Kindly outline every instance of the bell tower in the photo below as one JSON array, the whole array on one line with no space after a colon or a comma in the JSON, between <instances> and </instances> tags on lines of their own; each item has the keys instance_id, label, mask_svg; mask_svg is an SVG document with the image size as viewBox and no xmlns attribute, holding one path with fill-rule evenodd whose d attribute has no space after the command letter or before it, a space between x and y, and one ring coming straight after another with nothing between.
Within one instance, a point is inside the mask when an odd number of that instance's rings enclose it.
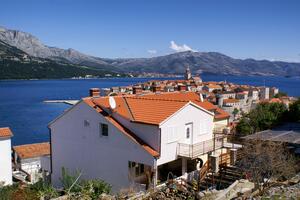
<instances>
[{"instance_id":1,"label":"bell tower","mask_svg":"<svg viewBox=\"0 0 300 200\"><path fill-rule=\"evenodd\" d=\"M190 80L192 77L191 72L189 66L187 66L186 69L185 74L185 78L186 80Z\"/></svg>"}]
</instances>

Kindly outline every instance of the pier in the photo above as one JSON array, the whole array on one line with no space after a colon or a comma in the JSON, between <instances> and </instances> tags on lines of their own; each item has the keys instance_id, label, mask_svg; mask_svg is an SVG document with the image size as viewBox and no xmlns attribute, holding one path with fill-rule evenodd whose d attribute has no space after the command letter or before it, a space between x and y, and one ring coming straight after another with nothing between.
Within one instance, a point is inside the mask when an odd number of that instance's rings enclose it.
<instances>
[{"instance_id":1,"label":"pier","mask_svg":"<svg viewBox=\"0 0 300 200\"><path fill-rule=\"evenodd\" d=\"M74 105L78 102L80 101L78 100L46 100L42 102L47 103L62 103L70 105Z\"/></svg>"}]
</instances>

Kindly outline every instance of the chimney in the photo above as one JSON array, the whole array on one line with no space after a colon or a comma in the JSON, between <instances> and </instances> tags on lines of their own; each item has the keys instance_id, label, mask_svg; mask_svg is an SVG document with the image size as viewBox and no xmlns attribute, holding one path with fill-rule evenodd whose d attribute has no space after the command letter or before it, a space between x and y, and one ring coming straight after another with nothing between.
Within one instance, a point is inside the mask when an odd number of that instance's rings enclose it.
<instances>
[{"instance_id":1,"label":"chimney","mask_svg":"<svg viewBox=\"0 0 300 200\"><path fill-rule=\"evenodd\" d=\"M153 85L155 86L152 86L152 90L155 94L155 92L160 92L161 91L161 87L157 85Z\"/></svg>"},{"instance_id":2,"label":"chimney","mask_svg":"<svg viewBox=\"0 0 300 200\"><path fill-rule=\"evenodd\" d=\"M100 97L100 89L98 88L91 88L89 91L89 96L92 97Z\"/></svg>"},{"instance_id":3,"label":"chimney","mask_svg":"<svg viewBox=\"0 0 300 200\"><path fill-rule=\"evenodd\" d=\"M142 88L139 86L134 86L133 89L133 94L141 94L142 92Z\"/></svg>"},{"instance_id":4,"label":"chimney","mask_svg":"<svg viewBox=\"0 0 300 200\"><path fill-rule=\"evenodd\" d=\"M178 85L178 90L181 91L186 91L187 90L187 86L185 85Z\"/></svg>"}]
</instances>

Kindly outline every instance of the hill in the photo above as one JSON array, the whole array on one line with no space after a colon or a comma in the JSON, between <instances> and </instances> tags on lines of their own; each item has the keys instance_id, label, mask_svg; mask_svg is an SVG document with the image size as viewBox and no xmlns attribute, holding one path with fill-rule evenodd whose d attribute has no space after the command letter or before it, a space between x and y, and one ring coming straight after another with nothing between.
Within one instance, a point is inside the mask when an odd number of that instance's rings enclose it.
<instances>
[{"instance_id":1,"label":"hill","mask_svg":"<svg viewBox=\"0 0 300 200\"><path fill-rule=\"evenodd\" d=\"M24 52L30 56L50 60L54 63L62 63L69 64L75 67L75 65L88 67L83 69L95 70L98 69L102 70L127 73L129 72L134 73L148 72L161 73L183 73L188 64L193 72L194 73L202 73L202 72L218 74L245 75L261 75L268 76L272 75L277 76L300 76L300 63L296 63L277 61L246 59L236 59L217 52L195 52L189 51L176 53L168 55L149 58L137 58L115 59L100 58L98 57L87 55L73 49L63 49L55 47L50 47L44 44L36 37L28 33L15 30L11 30L1 27L0 28L0 40L7 44L16 48Z\"/></svg>"},{"instance_id":2,"label":"hill","mask_svg":"<svg viewBox=\"0 0 300 200\"><path fill-rule=\"evenodd\" d=\"M117 74L103 69L94 69L92 68L68 63L58 62L52 60L33 57L29 55L23 51L15 47L11 46L7 44L0 40L0 79L34 79L36 78L40 79L57 78L67 78L76 77L90 75L102 77L109 73L113 75Z\"/></svg>"}]
</instances>

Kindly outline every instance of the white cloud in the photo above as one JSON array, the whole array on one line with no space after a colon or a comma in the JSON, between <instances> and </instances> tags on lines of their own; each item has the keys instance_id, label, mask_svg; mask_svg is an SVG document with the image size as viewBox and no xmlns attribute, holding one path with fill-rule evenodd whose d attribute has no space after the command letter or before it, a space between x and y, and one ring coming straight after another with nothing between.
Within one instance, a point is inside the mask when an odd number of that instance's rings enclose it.
<instances>
[{"instance_id":1,"label":"white cloud","mask_svg":"<svg viewBox=\"0 0 300 200\"><path fill-rule=\"evenodd\" d=\"M146 51L150 54L156 54L157 52L157 50L151 49Z\"/></svg>"},{"instance_id":2,"label":"white cloud","mask_svg":"<svg viewBox=\"0 0 300 200\"><path fill-rule=\"evenodd\" d=\"M181 45L176 44L173 40L172 42L171 40L170 45L171 43L170 47L171 49L177 52L190 51L197 51L192 49L192 48L185 44Z\"/></svg>"}]
</instances>

